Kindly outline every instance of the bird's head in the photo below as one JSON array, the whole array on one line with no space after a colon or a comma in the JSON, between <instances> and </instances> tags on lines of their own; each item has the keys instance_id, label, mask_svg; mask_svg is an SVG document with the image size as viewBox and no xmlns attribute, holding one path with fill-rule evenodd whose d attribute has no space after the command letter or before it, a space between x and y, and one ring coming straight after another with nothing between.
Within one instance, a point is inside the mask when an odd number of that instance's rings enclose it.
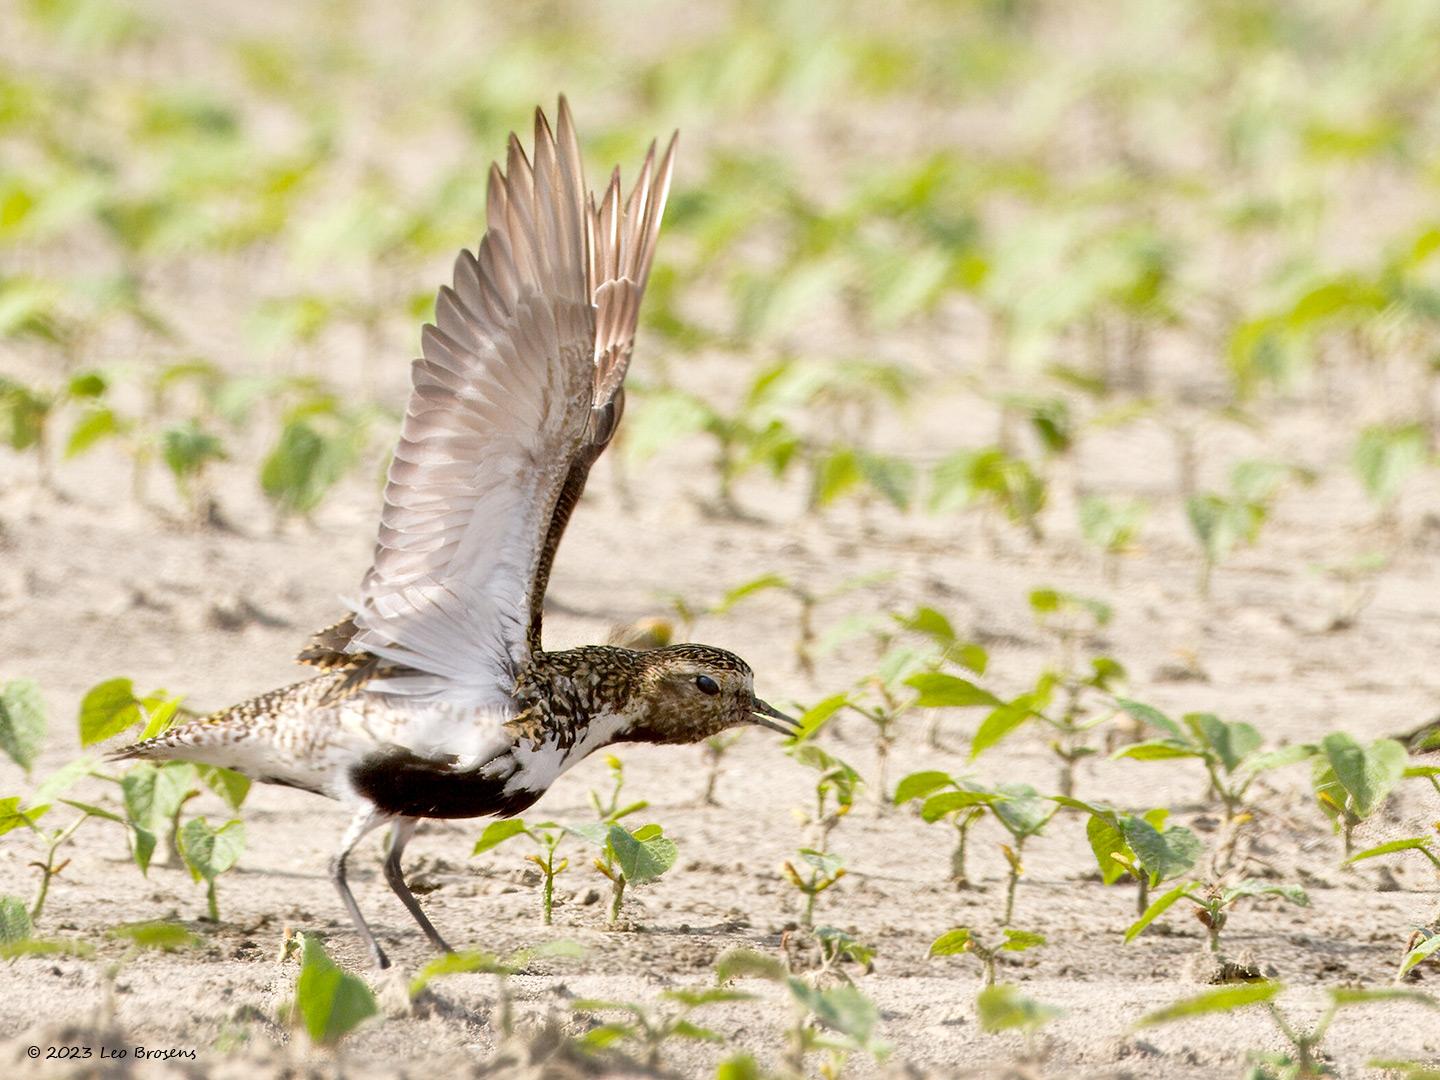
<instances>
[{"instance_id":1,"label":"bird's head","mask_svg":"<svg viewBox=\"0 0 1440 1080\"><path fill-rule=\"evenodd\" d=\"M740 657L721 649L695 644L678 644L643 653L643 666L631 704L636 719L621 740L676 744L697 742L728 729L748 724L759 725L792 736L800 725L755 696L752 669Z\"/></svg>"}]
</instances>

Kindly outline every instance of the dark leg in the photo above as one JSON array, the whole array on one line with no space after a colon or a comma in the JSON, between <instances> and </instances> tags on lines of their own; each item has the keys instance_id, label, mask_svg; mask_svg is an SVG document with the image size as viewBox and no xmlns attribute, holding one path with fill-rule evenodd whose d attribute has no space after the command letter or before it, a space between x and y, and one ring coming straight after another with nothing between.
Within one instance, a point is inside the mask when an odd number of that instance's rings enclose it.
<instances>
[{"instance_id":1,"label":"dark leg","mask_svg":"<svg viewBox=\"0 0 1440 1080\"><path fill-rule=\"evenodd\" d=\"M435 948L444 953L450 953L454 951L438 933L423 911L404 880L401 868L401 858L403 851L417 828L418 820L411 818L397 820L393 825L384 866L384 875L390 886L405 906Z\"/></svg>"},{"instance_id":2,"label":"dark leg","mask_svg":"<svg viewBox=\"0 0 1440 1080\"><path fill-rule=\"evenodd\" d=\"M364 918L346 881L345 868L346 858L355 845L368 833L386 821L388 817L373 810L360 811L352 821L342 839L340 849L330 862L330 876L350 917L367 948L376 967L383 970L389 967L389 960L375 938Z\"/></svg>"}]
</instances>

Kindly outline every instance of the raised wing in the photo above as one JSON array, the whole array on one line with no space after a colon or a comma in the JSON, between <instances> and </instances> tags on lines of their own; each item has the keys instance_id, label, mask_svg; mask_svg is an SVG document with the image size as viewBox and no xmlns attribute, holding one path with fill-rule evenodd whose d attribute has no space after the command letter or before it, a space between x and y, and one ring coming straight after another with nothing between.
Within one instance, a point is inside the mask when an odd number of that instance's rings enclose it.
<instances>
[{"instance_id":1,"label":"raised wing","mask_svg":"<svg viewBox=\"0 0 1440 1080\"><path fill-rule=\"evenodd\" d=\"M475 256L461 252L451 287L439 290L436 326L426 326L399 445L390 469L375 556L350 618L316 635L300 659L322 667L359 667L378 676L370 688L478 705L507 703L516 673L539 643L540 607L554 553L591 465L609 442L624 406L622 385L669 182L674 140L657 170L653 146L634 190L621 208L617 173L598 206L586 195L573 122L562 97L556 138L537 109L533 166L512 135L505 173L492 166L489 180L486 234Z\"/></svg>"},{"instance_id":2,"label":"raised wing","mask_svg":"<svg viewBox=\"0 0 1440 1080\"><path fill-rule=\"evenodd\" d=\"M543 542L531 597L529 644L534 651L540 650L544 599L555 554L586 483L590 468L608 445L617 428L624 409L623 381L632 355L640 305L648 279L670 184L677 138L673 135L657 168L653 141L639 176L622 208L619 169L614 170L598 208L592 195L587 204L587 223L590 239L587 277L596 308L595 369L594 398L585 440L569 467Z\"/></svg>"}]
</instances>

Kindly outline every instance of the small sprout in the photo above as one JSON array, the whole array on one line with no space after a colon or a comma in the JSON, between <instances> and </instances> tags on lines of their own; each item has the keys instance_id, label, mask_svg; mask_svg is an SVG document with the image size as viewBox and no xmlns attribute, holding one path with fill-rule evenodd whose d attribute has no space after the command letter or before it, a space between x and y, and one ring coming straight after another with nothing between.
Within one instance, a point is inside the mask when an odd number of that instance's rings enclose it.
<instances>
[{"instance_id":1,"label":"small sprout","mask_svg":"<svg viewBox=\"0 0 1440 1080\"><path fill-rule=\"evenodd\" d=\"M1382 523L1393 529L1398 525L1398 507L1399 497L1407 481L1430 460L1429 441L1424 428L1417 424L1396 426L1371 426L1362 430L1355 445L1352 458L1353 466L1369 498L1377 505Z\"/></svg>"},{"instance_id":2,"label":"small sprout","mask_svg":"<svg viewBox=\"0 0 1440 1080\"><path fill-rule=\"evenodd\" d=\"M1013 984L986 985L976 997L977 1016L981 1029L989 1035L1009 1030L1019 1030L1031 1039L1042 1027L1063 1014L1063 1010L1037 1002L1025 996Z\"/></svg>"},{"instance_id":3,"label":"small sprout","mask_svg":"<svg viewBox=\"0 0 1440 1080\"><path fill-rule=\"evenodd\" d=\"M1335 1075L1328 1065L1321 1045L1337 1013L1347 1006L1393 1001L1404 1001L1432 1008L1440 1008L1440 1002L1420 992L1400 989L1355 989L1333 988L1326 991L1331 1002L1308 1033L1300 1029L1278 1007L1275 1000L1285 988L1276 981L1260 981L1236 986L1228 986L1183 999L1143 1017L1136 1027L1147 1027L1203 1016L1232 1012L1258 1005L1266 1009L1277 1031L1290 1048L1280 1053L1251 1051L1246 1057L1256 1066L1249 1075L1259 1080L1314 1080Z\"/></svg>"},{"instance_id":4,"label":"small sprout","mask_svg":"<svg viewBox=\"0 0 1440 1080\"><path fill-rule=\"evenodd\" d=\"M623 1019L606 1022L587 1031L581 1039L582 1045L595 1049L604 1049L619 1044L630 1043L638 1046L647 1069L659 1069L663 1045L672 1039L722 1043L727 1041L724 1035L693 1023L688 1017L693 1011L710 1005L752 1000L754 995L721 987L669 990L661 992L661 999L671 1008L651 1008L627 1002L581 999L571 1003L573 1011L585 1013L620 1013Z\"/></svg>"},{"instance_id":5,"label":"small sprout","mask_svg":"<svg viewBox=\"0 0 1440 1080\"><path fill-rule=\"evenodd\" d=\"M813 927L814 908L819 894L831 888L847 874L839 856L807 848L798 851L799 859L807 867L803 876L792 861L787 860L783 865L786 878L804 897L804 904L801 915L801 925L806 928Z\"/></svg>"},{"instance_id":6,"label":"small sprout","mask_svg":"<svg viewBox=\"0 0 1440 1080\"><path fill-rule=\"evenodd\" d=\"M1203 850L1203 844L1193 831L1183 826L1167 825L1169 810L1157 808L1140 815L1120 812L1108 807L1057 796L1057 803L1088 814L1086 833L1104 883L1109 886L1127 874L1137 881L1137 910L1142 916L1149 905L1149 891L1163 882L1190 873Z\"/></svg>"},{"instance_id":7,"label":"small sprout","mask_svg":"<svg viewBox=\"0 0 1440 1080\"><path fill-rule=\"evenodd\" d=\"M1001 925L1009 927L1013 918L1018 883L1023 873L1022 856L1024 844L1031 837L1040 833L1059 808L1054 803L1039 796L1032 786L1024 784L1005 784L994 789L1000 797L990 805L991 813L1012 837L1013 845L1000 845L1009 867L1004 914Z\"/></svg>"},{"instance_id":8,"label":"small sprout","mask_svg":"<svg viewBox=\"0 0 1440 1080\"><path fill-rule=\"evenodd\" d=\"M931 944L928 955L934 957L973 953L982 963L985 986L994 986L997 960L1002 952L1018 952L1045 945L1047 939L1041 934L1009 928L1003 929L1004 941L994 945L987 945L978 938L965 926L948 931Z\"/></svg>"},{"instance_id":9,"label":"small sprout","mask_svg":"<svg viewBox=\"0 0 1440 1080\"><path fill-rule=\"evenodd\" d=\"M646 808L650 804L645 800L638 800L625 805L621 803L621 794L625 783L623 762L614 755L607 755L605 760L610 772L612 788L608 796L603 798L596 792L592 790L589 795L590 802L598 818L606 824L614 823L622 818Z\"/></svg>"},{"instance_id":10,"label":"small sprout","mask_svg":"<svg viewBox=\"0 0 1440 1080\"><path fill-rule=\"evenodd\" d=\"M544 925L552 925L552 916L555 878L569 867L569 857L557 859L556 852L565 835L565 829L556 822L544 822L528 825L518 817L492 822L484 831L472 851L472 856L479 855L518 835L526 835L541 851L524 856L536 865L542 874L542 920Z\"/></svg>"},{"instance_id":11,"label":"small sprout","mask_svg":"<svg viewBox=\"0 0 1440 1080\"><path fill-rule=\"evenodd\" d=\"M1397 983L1402 981L1422 962L1435 956L1440 950L1440 932L1424 927L1418 927L1407 943L1407 951L1400 964L1395 979Z\"/></svg>"},{"instance_id":12,"label":"small sprout","mask_svg":"<svg viewBox=\"0 0 1440 1080\"><path fill-rule=\"evenodd\" d=\"M908 775L896 786L895 803L900 804L921 799L920 816L928 823L947 819L956 830L956 845L950 858L950 878L957 889L971 888L966 867L968 835L971 827L985 814L987 806L1001 797L968 778L956 777L937 771L923 771Z\"/></svg>"},{"instance_id":13,"label":"small sprout","mask_svg":"<svg viewBox=\"0 0 1440 1080\"><path fill-rule=\"evenodd\" d=\"M1115 584L1118 579L1119 557L1134 549L1149 508L1142 500L1108 500L1091 494L1081 498L1078 511L1081 532L1087 542L1099 549L1102 554L1104 577L1108 583Z\"/></svg>"},{"instance_id":14,"label":"small sprout","mask_svg":"<svg viewBox=\"0 0 1440 1080\"><path fill-rule=\"evenodd\" d=\"M317 1046L332 1047L366 1019L378 1013L377 1003L372 992L363 980L340 969L327 955L318 937L305 933L302 937L302 965L290 1011L290 1024L303 1027L310 1041Z\"/></svg>"},{"instance_id":15,"label":"small sprout","mask_svg":"<svg viewBox=\"0 0 1440 1080\"><path fill-rule=\"evenodd\" d=\"M813 813L805 817L811 841L809 846L817 850L826 850L832 830L853 810L855 798L862 781L855 769L813 743L806 741L810 728L802 728L807 734L787 750L795 761L815 771ZM802 716L802 724L822 707L817 705Z\"/></svg>"},{"instance_id":16,"label":"small sprout","mask_svg":"<svg viewBox=\"0 0 1440 1080\"><path fill-rule=\"evenodd\" d=\"M1220 950L1220 934L1228 920L1230 908L1242 898L1276 896L1298 906L1309 907L1309 897L1300 886L1267 884L1251 879L1229 887L1211 886L1202 890L1196 882L1184 883L1173 888L1154 901L1138 920L1127 929L1125 939L1126 944L1139 936L1161 915L1183 897L1196 906L1195 916L1207 930L1210 951L1218 954Z\"/></svg>"},{"instance_id":17,"label":"small sprout","mask_svg":"<svg viewBox=\"0 0 1440 1080\"><path fill-rule=\"evenodd\" d=\"M663 836L662 828L657 824L648 824L631 831L621 824L600 822L592 825L570 827L570 831L602 849L602 856L594 861L595 868L612 883L612 897L609 913L609 926L617 926L626 888L630 885L643 885L657 880L672 867L678 856L678 848L672 840Z\"/></svg>"}]
</instances>

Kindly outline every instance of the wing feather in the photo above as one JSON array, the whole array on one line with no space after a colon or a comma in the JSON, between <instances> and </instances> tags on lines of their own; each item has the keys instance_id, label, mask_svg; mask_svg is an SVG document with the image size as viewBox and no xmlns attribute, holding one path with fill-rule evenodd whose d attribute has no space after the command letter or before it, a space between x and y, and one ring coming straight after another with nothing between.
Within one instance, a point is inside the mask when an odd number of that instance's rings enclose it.
<instances>
[{"instance_id":1,"label":"wing feather","mask_svg":"<svg viewBox=\"0 0 1440 1080\"><path fill-rule=\"evenodd\" d=\"M483 706L506 705L517 673L540 643L540 609L556 549L593 463L612 438L624 408L623 385L673 169L675 138L657 164L653 142L630 194L623 197L618 169L598 200L586 190L573 118L562 96L555 130L537 109L532 158L513 134L507 144L505 168L490 166L486 197L487 230L476 252L458 254L450 284L439 289L434 323L421 332L422 357L412 365L412 392L387 482L375 552L350 618L316 635L300 658L324 668L366 663L365 671L381 671L369 689Z\"/></svg>"}]
</instances>

